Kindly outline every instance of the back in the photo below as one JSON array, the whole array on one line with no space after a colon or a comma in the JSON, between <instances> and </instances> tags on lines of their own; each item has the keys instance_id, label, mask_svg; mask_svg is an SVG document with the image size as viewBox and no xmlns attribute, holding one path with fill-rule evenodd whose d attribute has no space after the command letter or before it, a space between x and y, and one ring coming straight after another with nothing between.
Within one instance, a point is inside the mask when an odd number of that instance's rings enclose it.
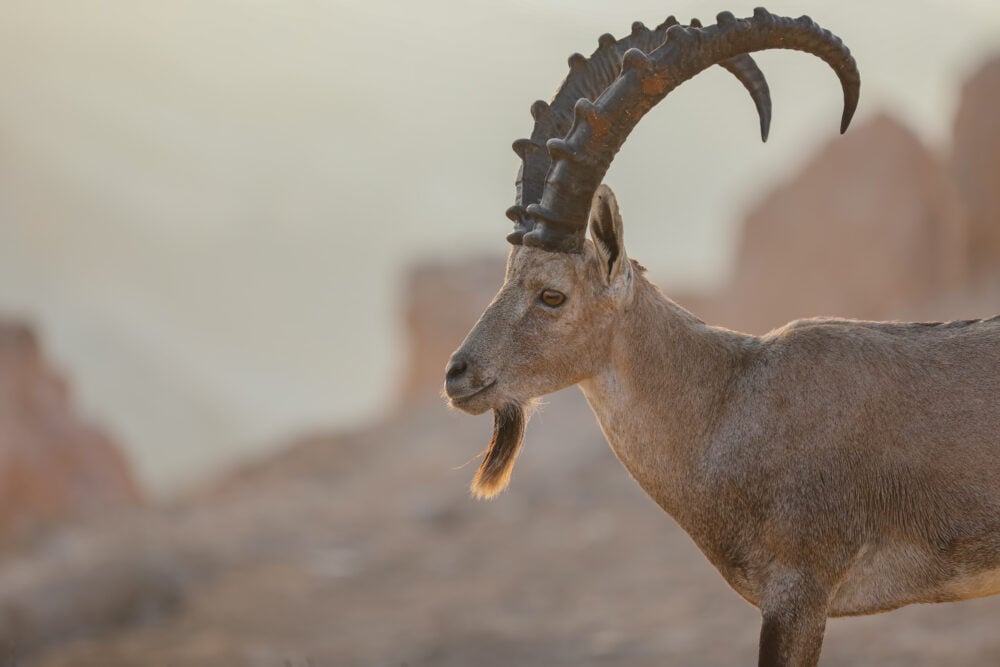
<instances>
[{"instance_id":1,"label":"back","mask_svg":"<svg viewBox=\"0 0 1000 667\"><path fill-rule=\"evenodd\" d=\"M917 459L942 453L940 448L957 448L976 458L988 458L991 465L1000 466L1000 316L985 320L939 323L889 323L842 320L800 320L764 336L758 358L749 371L768 404L759 406L776 424L789 421L814 425L814 430L796 435L816 440L811 446L843 446L828 439L864 439L871 446L898 446ZM772 429L771 437L782 437Z\"/></svg>"}]
</instances>

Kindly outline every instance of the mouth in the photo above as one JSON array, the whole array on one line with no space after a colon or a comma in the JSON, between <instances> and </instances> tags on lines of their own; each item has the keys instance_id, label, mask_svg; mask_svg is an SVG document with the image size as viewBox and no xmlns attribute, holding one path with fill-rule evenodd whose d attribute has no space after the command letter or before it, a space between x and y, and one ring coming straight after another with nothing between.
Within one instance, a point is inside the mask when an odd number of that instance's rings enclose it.
<instances>
[{"instance_id":1,"label":"mouth","mask_svg":"<svg viewBox=\"0 0 1000 667\"><path fill-rule=\"evenodd\" d=\"M472 393L457 397L449 397L450 405L455 408L462 408L474 399L481 396L496 384L496 380L495 379Z\"/></svg>"}]
</instances>

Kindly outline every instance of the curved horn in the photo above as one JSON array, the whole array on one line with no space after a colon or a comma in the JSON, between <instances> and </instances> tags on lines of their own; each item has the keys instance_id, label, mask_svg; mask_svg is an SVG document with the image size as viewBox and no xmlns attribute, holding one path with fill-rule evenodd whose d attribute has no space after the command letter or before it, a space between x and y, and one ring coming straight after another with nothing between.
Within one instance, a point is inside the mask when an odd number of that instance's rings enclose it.
<instances>
[{"instance_id":1,"label":"curved horn","mask_svg":"<svg viewBox=\"0 0 1000 667\"><path fill-rule=\"evenodd\" d=\"M569 57L570 70L549 104L539 99L531 107L531 114L535 122L530 138L519 139L513 143L513 148L522 161L517 178L515 204L506 210L507 217L515 223L515 229L507 238L512 244L520 244L525 233L530 232L535 222L526 214L526 207L541 200L545 178L551 164L551 158L545 146L548 139L564 137L572 125L574 104L581 99L595 100L621 74L623 55L634 47L648 54L664 44L669 28L680 24L674 16L670 16L652 31L640 22L633 22L630 35L616 41L611 34L603 34L598 41L599 47L588 59L577 53ZM749 92L759 114L762 139L766 141L771 117L771 104L769 90L765 77L749 55L741 54L718 63L735 75ZM692 19L690 26L701 27L701 23L696 19Z\"/></svg>"},{"instance_id":2,"label":"curved horn","mask_svg":"<svg viewBox=\"0 0 1000 667\"><path fill-rule=\"evenodd\" d=\"M676 87L710 66L743 53L775 48L806 51L826 61L840 78L845 101L840 132L847 129L859 100L860 78L855 61L840 39L805 16L795 19L774 16L759 7L751 18L737 20L729 11L718 14L717 24L702 29L677 26L669 27L665 44L648 54L634 48L624 54L622 74L594 101L582 99L575 104L573 124L564 139L551 139L546 143L553 162L547 174L541 200L527 208L527 215L533 222L532 229L523 236L523 244L551 251L578 252L582 250L587 216L592 197L616 154L633 128L646 113Z\"/></svg>"},{"instance_id":3,"label":"curved horn","mask_svg":"<svg viewBox=\"0 0 1000 667\"><path fill-rule=\"evenodd\" d=\"M751 57L747 54L743 54L723 61L718 64L734 74L746 88L750 94L755 104L760 122L761 138L763 142L767 141L771 119L771 103L768 84L762 72ZM693 18L688 25L694 28L703 28L700 20Z\"/></svg>"}]
</instances>

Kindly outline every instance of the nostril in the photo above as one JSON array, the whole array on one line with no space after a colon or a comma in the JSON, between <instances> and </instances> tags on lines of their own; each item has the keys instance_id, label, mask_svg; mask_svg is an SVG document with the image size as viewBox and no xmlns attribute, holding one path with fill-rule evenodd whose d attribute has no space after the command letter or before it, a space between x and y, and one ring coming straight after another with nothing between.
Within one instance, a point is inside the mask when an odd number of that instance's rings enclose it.
<instances>
[{"instance_id":1,"label":"nostril","mask_svg":"<svg viewBox=\"0 0 1000 667\"><path fill-rule=\"evenodd\" d=\"M468 363L463 359L454 359L449 365L446 371L446 380L455 380L462 376L468 370Z\"/></svg>"}]
</instances>

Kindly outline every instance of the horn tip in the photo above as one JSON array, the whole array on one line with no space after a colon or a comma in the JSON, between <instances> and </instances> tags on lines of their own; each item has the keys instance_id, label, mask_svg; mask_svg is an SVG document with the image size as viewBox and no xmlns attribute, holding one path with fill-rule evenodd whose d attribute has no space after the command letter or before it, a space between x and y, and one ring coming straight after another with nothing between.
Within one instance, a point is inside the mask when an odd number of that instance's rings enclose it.
<instances>
[{"instance_id":1,"label":"horn tip","mask_svg":"<svg viewBox=\"0 0 1000 667\"><path fill-rule=\"evenodd\" d=\"M758 109L759 113L760 131L762 143L766 143L768 139L771 121L771 110L769 105L763 106Z\"/></svg>"},{"instance_id":2,"label":"horn tip","mask_svg":"<svg viewBox=\"0 0 1000 667\"><path fill-rule=\"evenodd\" d=\"M840 133L844 134L850 125L858 105L858 98L856 94L852 95L845 94L845 103L840 128Z\"/></svg>"}]
</instances>

